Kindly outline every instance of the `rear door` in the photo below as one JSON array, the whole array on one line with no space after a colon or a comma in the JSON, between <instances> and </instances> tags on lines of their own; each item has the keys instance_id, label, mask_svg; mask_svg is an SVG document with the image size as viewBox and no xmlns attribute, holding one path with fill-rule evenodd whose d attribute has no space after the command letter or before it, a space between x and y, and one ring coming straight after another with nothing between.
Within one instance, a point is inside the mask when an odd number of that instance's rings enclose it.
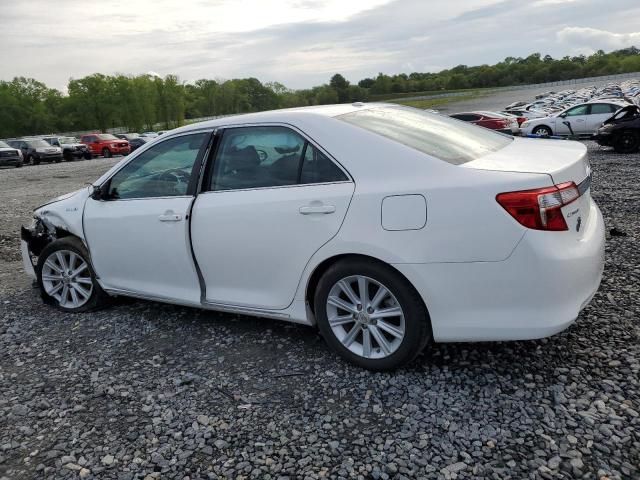
<instances>
[{"instance_id":1,"label":"rear door","mask_svg":"<svg viewBox=\"0 0 640 480\"><path fill-rule=\"evenodd\" d=\"M589 114L587 118L585 133L590 134L594 134L604 121L611 117L620 107L616 105L605 103L595 103L591 104Z\"/></svg>"},{"instance_id":2,"label":"rear door","mask_svg":"<svg viewBox=\"0 0 640 480\"><path fill-rule=\"evenodd\" d=\"M268 309L284 309L292 302L303 271L311 256L338 232L347 211L354 189L354 184L345 171L323 151L294 129L277 125L228 128L221 132L215 157L205 173L203 191L198 195L193 208L191 229L193 250L206 286L205 298L208 303Z\"/></svg>"}]
</instances>

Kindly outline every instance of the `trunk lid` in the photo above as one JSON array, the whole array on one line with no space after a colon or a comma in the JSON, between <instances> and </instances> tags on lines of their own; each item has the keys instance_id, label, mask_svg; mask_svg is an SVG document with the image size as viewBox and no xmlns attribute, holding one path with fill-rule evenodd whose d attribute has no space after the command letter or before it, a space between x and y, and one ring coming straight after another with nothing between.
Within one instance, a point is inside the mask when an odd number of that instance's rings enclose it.
<instances>
[{"instance_id":1,"label":"trunk lid","mask_svg":"<svg viewBox=\"0 0 640 480\"><path fill-rule=\"evenodd\" d=\"M590 173L590 168L587 161L587 151L585 146L578 142L564 140L522 139L515 138L509 145L502 149L484 156L476 160L465 163L460 167L497 171L523 173L541 173L550 175L554 184L572 181L579 185Z\"/></svg>"},{"instance_id":2,"label":"trunk lid","mask_svg":"<svg viewBox=\"0 0 640 480\"><path fill-rule=\"evenodd\" d=\"M525 139L515 139L507 147L462 165L460 167L487 170L520 173L538 173L550 175L549 186L572 182L577 186L580 196L575 200L562 208L569 231L580 237L586 226L589 219L591 208L591 197L590 193L591 171L587 158L587 148L579 142L563 140Z\"/></svg>"}]
</instances>

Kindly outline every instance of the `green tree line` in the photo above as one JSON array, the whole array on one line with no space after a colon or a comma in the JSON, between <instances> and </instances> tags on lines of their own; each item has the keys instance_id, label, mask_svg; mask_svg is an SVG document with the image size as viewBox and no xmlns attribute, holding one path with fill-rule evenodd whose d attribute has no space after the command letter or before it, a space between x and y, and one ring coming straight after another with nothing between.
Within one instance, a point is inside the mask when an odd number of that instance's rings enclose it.
<instances>
[{"instance_id":1,"label":"green tree line","mask_svg":"<svg viewBox=\"0 0 640 480\"><path fill-rule=\"evenodd\" d=\"M17 77L10 81L0 81L0 138L24 135L87 130L105 130L119 126L130 131L153 130L158 124L167 129L177 127L194 118L300 106L361 101L380 98L392 94L492 87L547 82L640 71L640 50L632 47L608 53L599 51L590 56L579 56L556 59L536 53L524 58L507 57L504 61L491 65L470 66L462 65L435 73L419 73L388 75L380 73L377 77L364 79L353 85L340 74L334 74L329 83L308 89L292 90L277 82L263 83L255 78L220 80L203 79L187 84L174 75L163 77L144 75L135 76L95 74L69 81L66 95L34 79Z\"/></svg>"}]
</instances>

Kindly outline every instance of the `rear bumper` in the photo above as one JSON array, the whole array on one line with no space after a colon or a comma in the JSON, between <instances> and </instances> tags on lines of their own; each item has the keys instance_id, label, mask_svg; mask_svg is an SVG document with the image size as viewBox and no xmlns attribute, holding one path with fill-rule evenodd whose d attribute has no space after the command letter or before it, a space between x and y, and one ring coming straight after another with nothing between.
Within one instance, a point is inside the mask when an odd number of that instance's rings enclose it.
<instances>
[{"instance_id":1,"label":"rear bumper","mask_svg":"<svg viewBox=\"0 0 640 480\"><path fill-rule=\"evenodd\" d=\"M423 297L431 317L435 341L487 341L536 339L556 334L573 323L582 309L587 306L599 287L604 265L605 226L602 216L597 206L592 202L590 218L580 239L567 235L559 238L564 232L542 232L529 230L509 258L501 262L490 262L393 265L411 281Z\"/></svg>"}]
</instances>

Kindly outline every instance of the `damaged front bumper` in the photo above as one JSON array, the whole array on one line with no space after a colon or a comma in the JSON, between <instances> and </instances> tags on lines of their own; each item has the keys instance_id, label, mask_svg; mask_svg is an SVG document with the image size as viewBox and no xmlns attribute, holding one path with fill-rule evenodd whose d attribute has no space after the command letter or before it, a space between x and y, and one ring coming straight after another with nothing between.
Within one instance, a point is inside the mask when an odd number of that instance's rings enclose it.
<instances>
[{"instance_id":1,"label":"damaged front bumper","mask_svg":"<svg viewBox=\"0 0 640 480\"><path fill-rule=\"evenodd\" d=\"M21 226L21 252L24 270L28 276L34 279L36 278L34 259L38 257L46 245L53 240L52 235L41 220L36 218L31 227Z\"/></svg>"}]
</instances>

